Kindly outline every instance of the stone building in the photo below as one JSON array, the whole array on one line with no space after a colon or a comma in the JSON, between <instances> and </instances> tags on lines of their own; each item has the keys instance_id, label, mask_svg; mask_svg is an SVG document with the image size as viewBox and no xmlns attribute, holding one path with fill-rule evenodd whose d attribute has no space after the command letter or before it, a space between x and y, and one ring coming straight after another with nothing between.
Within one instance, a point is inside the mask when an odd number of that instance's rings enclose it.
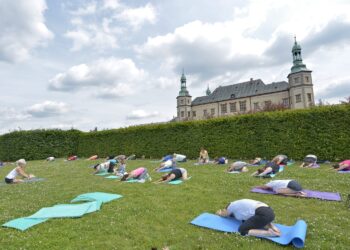
<instances>
[{"instance_id":1,"label":"stone building","mask_svg":"<svg viewBox=\"0 0 350 250\"><path fill-rule=\"evenodd\" d=\"M293 61L293 65L290 72L287 77L289 82L283 81L266 84L260 79L251 79L248 81L226 86L220 86L212 92L208 88L206 92L206 96L197 97L192 102L192 97L186 87L186 78L183 72L181 78L181 89L177 98L177 121L193 119L198 120L210 117L216 117L240 114L264 109L273 104L278 104L291 109L300 109L307 108L314 105L314 96L311 70L307 69L305 64L303 64L301 52L301 47L296 40L292 49Z\"/></svg>"}]
</instances>

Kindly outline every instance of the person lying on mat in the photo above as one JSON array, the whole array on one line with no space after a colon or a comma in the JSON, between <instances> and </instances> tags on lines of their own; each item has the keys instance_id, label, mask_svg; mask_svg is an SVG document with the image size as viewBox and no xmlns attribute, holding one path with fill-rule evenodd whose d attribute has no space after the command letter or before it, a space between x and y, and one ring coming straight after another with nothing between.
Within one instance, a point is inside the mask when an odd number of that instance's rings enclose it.
<instances>
[{"instance_id":1,"label":"person lying on mat","mask_svg":"<svg viewBox=\"0 0 350 250\"><path fill-rule=\"evenodd\" d=\"M66 159L69 161L73 161L78 159L78 156L74 155L70 156Z\"/></svg>"},{"instance_id":2,"label":"person lying on mat","mask_svg":"<svg viewBox=\"0 0 350 250\"><path fill-rule=\"evenodd\" d=\"M186 162L187 161L187 157L185 155L179 154L174 153L173 156L175 158L176 162Z\"/></svg>"},{"instance_id":3,"label":"person lying on mat","mask_svg":"<svg viewBox=\"0 0 350 250\"><path fill-rule=\"evenodd\" d=\"M118 164L118 168L116 170L115 168L115 173L117 176L121 176L122 177L126 171L126 160L127 159L124 158L120 159L120 160Z\"/></svg>"},{"instance_id":4,"label":"person lying on mat","mask_svg":"<svg viewBox=\"0 0 350 250\"><path fill-rule=\"evenodd\" d=\"M27 164L25 160L26 159L21 159L17 161L16 162L16 166L5 178L5 183L10 184L14 184L23 182L23 180L16 177L21 176L28 179L34 178L35 176L31 174L27 174L25 171L26 165Z\"/></svg>"},{"instance_id":5,"label":"person lying on mat","mask_svg":"<svg viewBox=\"0 0 350 250\"><path fill-rule=\"evenodd\" d=\"M125 172L122 178L121 177L121 181L127 181L133 179L142 180L151 179L148 173L148 172L147 168L141 167L139 167L129 173Z\"/></svg>"},{"instance_id":6,"label":"person lying on mat","mask_svg":"<svg viewBox=\"0 0 350 250\"><path fill-rule=\"evenodd\" d=\"M287 164L289 160L287 156L285 155L278 155L274 157L272 161L276 162L279 165L287 165Z\"/></svg>"},{"instance_id":7,"label":"person lying on mat","mask_svg":"<svg viewBox=\"0 0 350 250\"><path fill-rule=\"evenodd\" d=\"M232 163L230 167L225 171L228 172L248 172L248 167L247 169L248 163L241 161L237 161L233 163Z\"/></svg>"},{"instance_id":8,"label":"person lying on mat","mask_svg":"<svg viewBox=\"0 0 350 250\"><path fill-rule=\"evenodd\" d=\"M178 179L187 180L188 178L187 170L183 168L175 168L169 173L164 175L158 180L153 183L159 184L157 183L166 183L171 181L180 180Z\"/></svg>"},{"instance_id":9,"label":"person lying on mat","mask_svg":"<svg viewBox=\"0 0 350 250\"><path fill-rule=\"evenodd\" d=\"M238 229L238 230L241 235L260 236L264 236L277 237L281 235L280 230L271 222L275 219L275 215L273 209L266 204L259 201L248 199L241 199L230 203L225 209L221 209L216 212L217 215L225 217L233 217L238 220L243 222Z\"/></svg>"},{"instance_id":10,"label":"person lying on mat","mask_svg":"<svg viewBox=\"0 0 350 250\"><path fill-rule=\"evenodd\" d=\"M206 150L202 147L200 151L199 158L199 163L201 164L205 164L209 162L209 158L207 150Z\"/></svg>"},{"instance_id":11,"label":"person lying on mat","mask_svg":"<svg viewBox=\"0 0 350 250\"><path fill-rule=\"evenodd\" d=\"M161 162L165 162L169 160L172 160L174 156L172 155L168 155L164 156L161 160Z\"/></svg>"},{"instance_id":12,"label":"person lying on mat","mask_svg":"<svg viewBox=\"0 0 350 250\"><path fill-rule=\"evenodd\" d=\"M174 157L172 158L167 160L167 161L160 163L160 164L156 169L155 167L154 171L159 171L165 169L172 168L176 168L177 166L176 162L176 158Z\"/></svg>"},{"instance_id":13,"label":"person lying on mat","mask_svg":"<svg viewBox=\"0 0 350 250\"><path fill-rule=\"evenodd\" d=\"M54 161L55 159L55 157L51 156L47 158L46 157L46 161Z\"/></svg>"},{"instance_id":14,"label":"person lying on mat","mask_svg":"<svg viewBox=\"0 0 350 250\"><path fill-rule=\"evenodd\" d=\"M95 172L92 174L96 174L104 172L112 173L114 172L114 168L116 165L116 160L112 159L114 160L110 160L103 163L97 164L94 166Z\"/></svg>"},{"instance_id":15,"label":"person lying on mat","mask_svg":"<svg viewBox=\"0 0 350 250\"><path fill-rule=\"evenodd\" d=\"M214 164L219 164L219 165L223 164L227 164L228 163L228 159L225 157L216 157L214 160Z\"/></svg>"},{"instance_id":16,"label":"person lying on mat","mask_svg":"<svg viewBox=\"0 0 350 250\"><path fill-rule=\"evenodd\" d=\"M262 186L255 187L261 189L265 190L269 190L273 191L278 194L290 196L296 196L305 197L306 193L302 191L302 187L301 186L297 181L293 180L273 180L275 181L271 181L266 184Z\"/></svg>"},{"instance_id":17,"label":"person lying on mat","mask_svg":"<svg viewBox=\"0 0 350 250\"><path fill-rule=\"evenodd\" d=\"M314 155L310 155L312 154L308 155L304 158L303 163L300 165L301 169L302 167L306 167L306 168L310 167L310 168L315 166L317 163L317 157Z\"/></svg>"},{"instance_id":18,"label":"person lying on mat","mask_svg":"<svg viewBox=\"0 0 350 250\"><path fill-rule=\"evenodd\" d=\"M345 160L339 163L334 164L333 166L334 170L339 171L350 171L350 160Z\"/></svg>"},{"instance_id":19,"label":"person lying on mat","mask_svg":"<svg viewBox=\"0 0 350 250\"><path fill-rule=\"evenodd\" d=\"M264 167L259 169L251 175L254 176L265 176L278 173L280 168L279 162L280 164L280 158L276 157L270 162L266 163Z\"/></svg>"},{"instance_id":20,"label":"person lying on mat","mask_svg":"<svg viewBox=\"0 0 350 250\"><path fill-rule=\"evenodd\" d=\"M98 159L98 155L94 155L90 157L86 160L94 160Z\"/></svg>"},{"instance_id":21,"label":"person lying on mat","mask_svg":"<svg viewBox=\"0 0 350 250\"><path fill-rule=\"evenodd\" d=\"M249 163L252 165L261 165L262 159L263 158L257 157Z\"/></svg>"}]
</instances>

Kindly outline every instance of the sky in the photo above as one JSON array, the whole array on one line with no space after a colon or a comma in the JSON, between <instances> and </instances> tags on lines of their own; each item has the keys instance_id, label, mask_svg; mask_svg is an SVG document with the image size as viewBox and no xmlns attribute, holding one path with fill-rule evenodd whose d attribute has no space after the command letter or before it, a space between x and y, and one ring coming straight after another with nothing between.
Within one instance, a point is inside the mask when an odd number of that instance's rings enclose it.
<instances>
[{"instance_id":1,"label":"sky","mask_svg":"<svg viewBox=\"0 0 350 250\"><path fill-rule=\"evenodd\" d=\"M187 78L187 87L193 98L204 95L208 86L212 90L219 86L247 81L251 78L261 79L266 83L285 81L292 65L292 48L295 35L302 48L303 61L312 72L315 98L332 103L337 103L350 95L349 57L350 58L350 0L263 0L248 1L240 0L157 0L151 1L137 0L31 0L0 0L0 134L20 129L67 129L74 128L84 131L126 127L132 125L170 121L176 114L176 97L180 89L180 79L183 69Z\"/></svg>"}]
</instances>

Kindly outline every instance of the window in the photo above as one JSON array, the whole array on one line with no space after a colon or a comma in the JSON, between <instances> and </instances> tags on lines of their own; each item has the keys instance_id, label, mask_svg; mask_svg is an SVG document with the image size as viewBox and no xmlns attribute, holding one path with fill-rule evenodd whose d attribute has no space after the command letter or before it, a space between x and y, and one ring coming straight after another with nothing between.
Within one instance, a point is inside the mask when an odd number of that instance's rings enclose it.
<instances>
[{"instance_id":1,"label":"window","mask_svg":"<svg viewBox=\"0 0 350 250\"><path fill-rule=\"evenodd\" d=\"M214 116L215 114L215 108L212 108L211 111L211 115Z\"/></svg>"},{"instance_id":2,"label":"window","mask_svg":"<svg viewBox=\"0 0 350 250\"><path fill-rule=\"evenodd\" d=\"M234 99L235 98L235 94L231 94L231 98Z\"/></svg>"},{"instance_id":3,"label":"window","mask_svg":"<svg viewBox=\"0 0 350 250\"><path fill-rule=\"evenodd\" d=\"M232 102L234 103L230 103L230 112L236 112L236 102Z\"/></svg>"},{"instance_id":4,"label":"window","mask_svg":"<svg viewBox=\"0 0 350 250\"><path fill-rule=\"evenodd\" d=\"M203 115L205 118L208 114L206 109L204 110L203 111Z\"/></svg>"},{"instance_id":5,"label":"window","mask_svg":"<svg viewBox=\"0 0 350 250\"><path fill-rule=\"evenodd\" d=\"M269 101L265 101L264 104L265 107L269 107L273 104L272 103L269 99Z\"/></svg>"},{"instance_id":6,"label":"window","mask_svg":"<svg viewBox=\"0 0 350 250\"><path fill-rule=\"evenodd\" d=\"M247 111L246 110L246 101L240 101L239 103L240 107L240 111L243 112Z\"/></svg>"},{"instance_id":7,"label":"window","mask_svg":"<svg viewBox=\"0 0 350 250\"><path fill-rule=\"evenodd\" d=\"M189 104L189 100L187 100L188 105Z\"/></svg>"},{"instance_id":8,"label":"window","mask_svg":"<svg viewBox=\"0 0 350 250\"><path fill-rule=\"evenodd\" d=\"M307 93L308 102L312 102L312 97L311 93Z\"/></svg>"},{"instance_id":9,"label":"window","mask_svg":"<svg viewBox=\"0 0 350 250\"><path fill-rule=\"evenodd\" d=\"M192 111L192 117L196 117L196 111Z\"/></svg>"},{"instance_id":10,"label":"window","mask_svg":"<svg viewBox=\"0 0 350 250\"><path fill-rule=\"evenodd\" d=\"M284 98L283 100L282 98L282 103L284 107L289 107L289 98Z\"/></svg>"},{"instance_id":11,"label":"window","mask_svg":"<svg viewBox=\"0 0 350 250\"><path fill-rule=\"evenodd\" d=\"M294 83L299 83L300 82L300 78L299 77L295 77L294 79Z\"/></svg>"},{"instance_id":12,"label":"window","mask_svg":"<svg viewBox=\"0 0 350 250\"><path fill-rule=\"evenodd\" d=\"M181 111L181 117L184 117L184 111Z\"/></svg>"},{"instance_id":13,"label":"window","mask_svg":"<svg viewBox=\"0 0 350 250\"><path fill-rule=\"evenodd\" d=\"M254 108L254 110L258 110L259 108L259 102L255 102L254 104L253 102Z\"/></svg>"},{"instance_id":14,"label":"window","mask_svg":"<svg viewBox=\"0 0 350 250\"><path fill-rule=\"evenodd\" d=\"M298 94L294 97L296 97L296 103L302 102L301 101L301 94Z\"/></svg>"},{"instance_id":15,"label":"window","mask_svg":"<svg viewBox=\"0 0 350 250\"><path fill-rule=\"evenodd\" d=\"M227 104L220 104L221 108L221 114L223 114L227 113Z\"/></svg>"},{"instance_id":16,"label":"window","mask_svg":"<svg viewBox=\"0 0 350 250\"><path fill-rule=\"evenodd\" d=\"M188 117L190 117L191 112L189 110L188 113Z\"/></svg>"},{"instance_id":17,"label":"window","mask_svg":"<svg viewBox=\"0 0 350 250\"><path fill-rule=\"evenodd\" d=\"M179 101L182 103L180 104L183 104L183 100Z\"/></svg>"},{"instance_id":18,"label":"window","mask_svg":"<svg viewBox=\"0 0 350 250\"><path fill-rule=\"evenodd\" d=\"M307 75L305 78L306 83L307 82L309 82L309 77Z\"/></svg>"}]
</instances>

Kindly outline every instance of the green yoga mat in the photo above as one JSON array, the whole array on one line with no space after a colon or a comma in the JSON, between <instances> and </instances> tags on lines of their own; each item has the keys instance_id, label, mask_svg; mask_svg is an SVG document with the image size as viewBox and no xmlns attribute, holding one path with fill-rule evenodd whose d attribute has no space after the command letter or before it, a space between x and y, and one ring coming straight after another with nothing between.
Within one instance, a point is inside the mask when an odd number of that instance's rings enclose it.
<instances>
[{"instance_id":1,"label":"green yoga mat","mask_svg":"<svg viewBox=\"0 0 350 250\"><path fill-rule=\"evenodd\" d=\"M168 184L176 185L179 184L180 184L184 181L179 179L177 180L176 180L168 182ZM188 178L186 179L188 180L192 178L190 177Z\"/></svg>"},{"instance_id":2,"label":"green yoga mat","mask_svg":"<svg viewBox=\"0 0 350 250\"><path fill-rule=\"evenodd\" d=\"M23 217L25 218L20 218L12 220L2 225L4 227L14 228L19 230L24 231L29 228L35 225L39 224L48 220L49 219L34 219Z\"/></svg>"},{"instance_id":3,"label":"green yoga mat","mask_svg":"<svg viewBox=\"0 0 350 250\"><path fill-rule=\"evenodd\" d=\"M73 199L71 202L86 201L98 201L104 203L110 202L110 201L118 199L124 196L118 194L114 194L99 192L94 192L92 193L88 193L82 194Z\"/></svg>"},{"instance_id":4,"label":"green yoga mat","mask_svg":"<svg viewBox=\"0 0 350 250\"><path fill-rule=\"evenodd\" d=\"M102 172L94 175L101 176L103 176L108 175L110 174L106 172Z\"/></svg>"},{"instance_id":5,"label":"green yoga mat","mask_svg":"<svg viewBox=\"0 0 350 250\"><path fill-rule=\"evenodd\" d=\"M107 179L117 179L121 178L118 176L113 175L105 177Z\"/></svg>"}]
</instances>

